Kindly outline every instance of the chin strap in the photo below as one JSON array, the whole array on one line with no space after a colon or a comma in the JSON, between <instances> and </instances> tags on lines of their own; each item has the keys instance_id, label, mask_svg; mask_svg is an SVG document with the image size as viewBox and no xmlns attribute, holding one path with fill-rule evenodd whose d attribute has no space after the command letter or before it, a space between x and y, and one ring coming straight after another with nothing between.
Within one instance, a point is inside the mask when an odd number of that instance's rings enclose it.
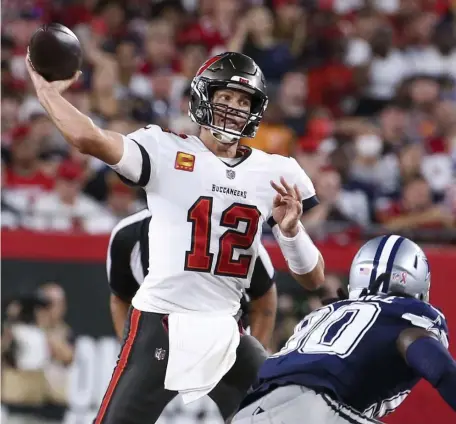
<instances>
[{"instance_id":1,"label":"chin strap","mask_svg":"<svg viewBox=\"0 0 456 424\"><path fill-rule=\"evenodd\" d=\"M240 137L235 136L227 135L220 131L214 130L213 128L209 128L210 131L213 137L219 142L225 144L233 144L239 141Z\"/></svg>"}]
</instances>

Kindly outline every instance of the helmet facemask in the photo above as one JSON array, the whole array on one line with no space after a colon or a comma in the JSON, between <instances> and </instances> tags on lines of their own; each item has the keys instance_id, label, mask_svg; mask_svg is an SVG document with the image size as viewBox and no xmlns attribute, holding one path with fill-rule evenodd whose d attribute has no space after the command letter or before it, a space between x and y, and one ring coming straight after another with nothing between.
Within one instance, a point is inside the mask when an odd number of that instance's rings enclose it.
<instances>
[{"instance_id":1,"label":"helmet facemask","mask_svg":"<svg viewBox=\"0 0 456 424\"><path fill-rule=\"evenodd\" d=\"M258 90L242 83L211 80L203 77L195 78L192 84L192 97L189 104L189 114L192 120L198 124L209 129L215 138L220 142L228 144L232 144L238 141L242 137L251 138L255 136L267 105L267 97ZM217 103L213 102L215 92L222 89L228 89L239 90L248 93L251 97L251 106L249 111L233 108L225 104ZM221 124L217 125L216 119L221 121Z\"/></svg>"}]
</instances>

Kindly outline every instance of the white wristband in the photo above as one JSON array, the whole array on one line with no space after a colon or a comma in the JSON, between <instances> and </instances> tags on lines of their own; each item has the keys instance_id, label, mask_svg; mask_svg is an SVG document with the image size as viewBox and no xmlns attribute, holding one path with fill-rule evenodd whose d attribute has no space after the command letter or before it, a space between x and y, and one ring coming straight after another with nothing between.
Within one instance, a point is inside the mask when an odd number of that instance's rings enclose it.
<instances>
[{"instance_id":1,"label":"white wristband","mask_svg":"<svg viewBox=\"0 0 456 424\"><path fill-rule=\"evenodd\" d=\"M275 225L272 230L277 241L288 264L289 269L294 273L300 275L306 274L312 271L317 265L319 258L319 251L301 224L300 223L297 235L291 238L284 236L280 230L279 225Z\"/></svg>"}]
</instances>

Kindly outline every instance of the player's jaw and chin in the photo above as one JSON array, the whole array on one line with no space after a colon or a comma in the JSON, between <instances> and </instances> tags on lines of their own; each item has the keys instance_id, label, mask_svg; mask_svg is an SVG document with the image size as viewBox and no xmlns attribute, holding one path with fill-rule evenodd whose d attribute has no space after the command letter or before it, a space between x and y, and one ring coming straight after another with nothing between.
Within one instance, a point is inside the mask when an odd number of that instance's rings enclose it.
<instances>
[{"instance_id":1,"label":"player's jaw and chin","mask_svg":"<svg viewBox=\"0 0 456 424\"><path fill-rule=\"evenodd\" d=\"M248 123L249 117L249 111L237 109L224 104L216 104L218 103L212 105L212 113L213 117L211 126L202 126L201 128L207 129L213 138L219 143L225 145L233 145L239 142L239 141L242 136L242 132Z\"/></svg>"}]
</instances>

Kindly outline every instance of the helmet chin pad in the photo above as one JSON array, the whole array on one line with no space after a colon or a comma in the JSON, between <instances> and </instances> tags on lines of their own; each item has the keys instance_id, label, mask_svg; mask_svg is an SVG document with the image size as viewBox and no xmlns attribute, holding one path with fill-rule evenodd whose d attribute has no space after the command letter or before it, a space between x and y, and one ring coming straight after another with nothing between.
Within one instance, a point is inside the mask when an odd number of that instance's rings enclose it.
<instances>
[{"instance_id":1,"label":"helmet chin pad","mask_svg":"<svg viewBox=\"0 0 456 424\"><path fill-rule=\"evenodd\" d=\"M240 137L230 134L228 134L220 130L215 129L210 127L208 128L212 136L220 143L230 145L235 143L239 141Z\"/></svg>"}]
</instances>

